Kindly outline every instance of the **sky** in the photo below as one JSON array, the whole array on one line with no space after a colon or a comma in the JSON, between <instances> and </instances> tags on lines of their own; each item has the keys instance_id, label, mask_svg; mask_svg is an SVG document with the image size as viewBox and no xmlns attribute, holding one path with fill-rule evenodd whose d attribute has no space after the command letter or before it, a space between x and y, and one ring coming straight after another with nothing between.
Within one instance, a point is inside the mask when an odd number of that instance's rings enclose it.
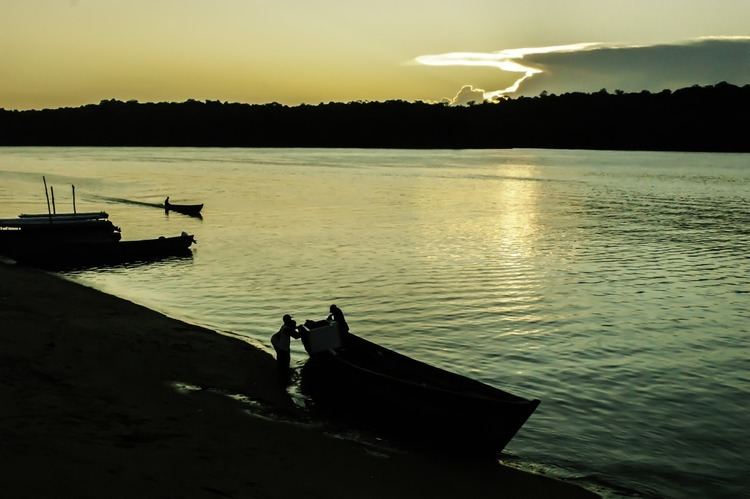
<instances>
[{"instance_id":1,"label":"sky","mask_svg":"<svg viewBox=\"0 0 750 499\"><path fill-rule=\"evenodd\" d=\"M750 0L467 0L448 2L434 0L77 0L0 0L0 109L34 109L76 106L112 98L145 102L197 100L289 104L393 99L456 102L552 92L608 90L657 90L724 81L737 84L750 84Z\"/></svg>"}]
</instances>

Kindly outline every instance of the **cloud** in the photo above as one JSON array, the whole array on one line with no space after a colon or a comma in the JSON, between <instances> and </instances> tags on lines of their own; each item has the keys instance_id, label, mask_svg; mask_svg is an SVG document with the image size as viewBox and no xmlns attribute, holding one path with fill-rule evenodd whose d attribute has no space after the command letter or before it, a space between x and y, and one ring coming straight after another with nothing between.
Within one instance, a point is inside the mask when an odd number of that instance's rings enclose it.
<instances>
[{"instance_id":1,"label":"cloud","mask_svg":"<svg viewBox=\"0 0 750 499\"><path fill-rule=\"evenodd\" d=\"M476 88L471 85L464 85L450 102L453 105L467 105L470 103L482 103L485 99L486 92L482 89Z\"/></svg>"},{"instance_id":2,"label":"cloud","mask_svg":"<svg viewBox=\"0 0 750 499\"><path fill-rule=\"evenodd\" d=\"M722 81L738 84L750 83L750 36L703 37L685 42L650 45L631 45L591 42L554 46L507 49L492 53L460 52L419 56L414 60L419 64L435 66L478 66L520 74L513 84L507 87L483 92L484 99L491 100L507 95L535 95L544 90L554 93L573 91L591 91L605 88L629 91L652 90L690 86L694 84L712 84ZM459 96L466 94L471 86L464 86L453 100L456 104Z\"/></svg>"}]
</instances>

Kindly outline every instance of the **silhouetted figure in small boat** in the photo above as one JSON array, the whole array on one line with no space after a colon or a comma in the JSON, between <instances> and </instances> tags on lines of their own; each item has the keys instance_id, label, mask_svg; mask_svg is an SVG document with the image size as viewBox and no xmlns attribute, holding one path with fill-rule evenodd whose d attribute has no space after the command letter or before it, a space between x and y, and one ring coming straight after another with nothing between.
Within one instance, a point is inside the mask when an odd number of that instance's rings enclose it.
<instances>
[{"instance_id":1,"label":"silhouetted figure in small boat","mask_svg":"<svg viewBox=\"0 0 750 499\"><path fill-rule=\"evenodd\" d=\"M337 324L339 332L342 336L349 332L349 327L346 321L342 310L334 304L332 304L329 309L330 313L327 320L334 320Z\"/></svg>"},{"instance_id":2,"label":"silhouetted figure in small boat","mask_svg":"<svg viewBox=\"0 0 750 499\"><path fill-rule=\"evenodd\" d=\"M283 323L278 332L271 336L271 342L276 353L277 365L282 382L288 383L289 379L290 355L290 339L293 337L298 339L300 336L296 322L290 314L285 314L282 319Z\"/></svg>"},{"instance_id":3,"label":"silhouetted figure in small boat","mask_svg":"<svg viewBox=\"0 0 750 499\"><path fill-rule=\"evenodd\" d=\"M164 209L167 211L169 211L170 205L169 201L169 197L168 195L164 201Z\"/></svg>"}]
</instances>

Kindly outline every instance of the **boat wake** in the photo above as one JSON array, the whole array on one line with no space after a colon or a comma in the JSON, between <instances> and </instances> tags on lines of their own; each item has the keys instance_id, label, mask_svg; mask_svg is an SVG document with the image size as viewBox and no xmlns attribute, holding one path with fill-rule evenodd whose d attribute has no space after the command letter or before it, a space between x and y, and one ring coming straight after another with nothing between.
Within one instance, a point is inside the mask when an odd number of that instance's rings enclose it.
<instances>
[{"instance_id":1,"label":"boat wake","mask_svg":"<svg viewBox=\"0 0 750 499\"><path fill-rule=\"evenodd\" d=\"M88 195L87 198L116 203L132 205L140 206L153 207L164 209L164 205L161 203L154 203L128 199L122 198L104 196L94 195Z\"/></svg>"}]
</instances>

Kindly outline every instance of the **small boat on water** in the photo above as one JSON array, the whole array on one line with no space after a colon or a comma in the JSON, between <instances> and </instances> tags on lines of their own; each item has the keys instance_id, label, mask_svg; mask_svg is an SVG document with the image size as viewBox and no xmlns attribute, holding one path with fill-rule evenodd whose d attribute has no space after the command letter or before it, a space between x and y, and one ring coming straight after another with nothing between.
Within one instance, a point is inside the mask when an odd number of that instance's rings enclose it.
<instances>
[{"instance_id":1,"label":"small boat on water","mask_svg":"<svg viewBox=\"0 0 750 499\"><path fill-rule=\"evenodd\" d=\"M191 216L200 216L204 204L188 205L170 204L165 206L165 211L174 211L183 214Z\"/></svg>"},{"instance_id":2,"label":"small boat on water","mask_svg":"<svg viewBox=\"0 0 750 499\"><path fill-rule=\"evenodd\" d=\"M172 211L191 216L196 217L200 217L203 206L203 204L174 204L169 201L169 197L166 197L164 204L164 208L166 212Z\"/></svg>"},{"instance_id":3,"label":"small boat on water","mask_svg":"<svg viewBox=\"0 0 750 499\"><path fill-rule=\"evenodd\" d=\"M302 369L301 391L312 399L313 410L319 410L333 419L344 419L351 423L360 424L425 448L459 450L477 456L495 456L502 451L539 405L540 401L522 398L480 382L424 363L383 347L348 332L332 343L328 333L325 341L330 344L340 344L340 347L313 353ZM311 328L308 338L302 338L309 353L317 331Z\"/></svg>"}]
</instances>

